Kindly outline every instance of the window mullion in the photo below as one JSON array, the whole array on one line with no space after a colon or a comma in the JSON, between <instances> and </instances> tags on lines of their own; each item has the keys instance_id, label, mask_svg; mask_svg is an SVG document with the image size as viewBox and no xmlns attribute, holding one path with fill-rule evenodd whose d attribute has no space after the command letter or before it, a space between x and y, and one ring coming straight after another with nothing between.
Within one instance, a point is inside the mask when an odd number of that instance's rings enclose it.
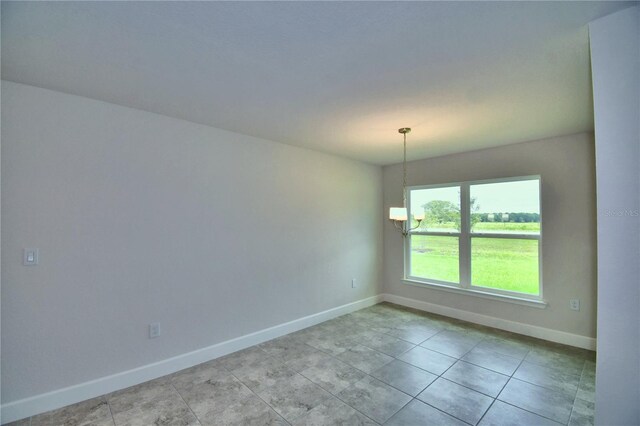
<instances>
[{"instance_id":1,"label":"window mullion","mask_svg":"<svg viewBox=\"0 0 640 426\"><path fill-rule=\"evenodd\" d=\"M410 275L411 267L411 239L412 237L410 233L403 239L404 247L403 245L404 261L404 272L405 270L404 276L406 277Z\"/></svg>"},{"instance_id":2,"label":"window mullion","mask_svg":"<svg viewBox=\"0 0 640 426\"><path fill-rule=\"evenodd\" d=\"M468 183L463 183L460 187L460 222L461 230L459 241L459 268L460 286L464 288L470 288L471 266L471 252L470 229L470 192Z\"/></svg>"}]
</instances>

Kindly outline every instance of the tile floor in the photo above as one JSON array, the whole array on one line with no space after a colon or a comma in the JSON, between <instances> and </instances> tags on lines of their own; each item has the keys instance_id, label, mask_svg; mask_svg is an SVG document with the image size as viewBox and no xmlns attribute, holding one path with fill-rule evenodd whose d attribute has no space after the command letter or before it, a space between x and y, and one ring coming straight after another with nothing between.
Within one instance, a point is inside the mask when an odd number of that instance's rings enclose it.
<instances>
[{"instance_id":1,"label":"tile floor","mask_svg":"<svg viewBox=\"0 0 640 426\"><path fill-rule=\"evenodd\" d=\"M595 366L593 353L382 303L150 382L17 422L11 425L110 425L406 425L436 424L441 425L593 425Z\"/></svg>"}]
</instances>

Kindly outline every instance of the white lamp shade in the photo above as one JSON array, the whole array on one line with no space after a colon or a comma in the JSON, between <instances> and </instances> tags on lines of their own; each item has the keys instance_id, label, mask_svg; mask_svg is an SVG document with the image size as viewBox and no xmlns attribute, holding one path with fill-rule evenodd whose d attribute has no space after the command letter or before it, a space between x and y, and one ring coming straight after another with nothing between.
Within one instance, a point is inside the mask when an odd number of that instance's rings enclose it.
<instances>
[{"instance_id":1,"label":"white lamp shade","mask_svg":"<svg viewBox=\"0 0 640 426\"><path fill-rule=\"evenodd\" d=\"M407 210L406 208L390 207L389 217L391 220L406 221L408 216L407 215Z\"/></svg>"},{"instance_id":2,"label":"white lamp shade","mask_svg":"<svg viewBox=\"0 0 640 426\"><path fill-rule=\"evenodd\" d=\"M415 220L424 220L425 216L425 213L423 212L417 212L419 213L415 213L413 216Z\"/></svg>"}]
</instances>

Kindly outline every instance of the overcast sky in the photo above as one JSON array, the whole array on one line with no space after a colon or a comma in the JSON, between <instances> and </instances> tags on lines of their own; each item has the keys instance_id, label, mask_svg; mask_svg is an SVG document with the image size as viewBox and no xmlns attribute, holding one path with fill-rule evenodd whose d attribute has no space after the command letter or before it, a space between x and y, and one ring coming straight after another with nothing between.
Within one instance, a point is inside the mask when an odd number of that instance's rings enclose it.
<instances>
[{"instance_id":1,"label":"overcast sky","mask_svg":"<svg viewBox=\"0 0 640 426\"><path fill-rule=\"evenodd\" d=\"M539 202L539 180L534 180L470 185L471 197L477 198L476 205L480 207L477 213L515 212L540 213ZM459 207L459 187L447 187L412 191L412 214L423 211L421 206L433 200L449 201Z\"/></svg>"}]
</instances>

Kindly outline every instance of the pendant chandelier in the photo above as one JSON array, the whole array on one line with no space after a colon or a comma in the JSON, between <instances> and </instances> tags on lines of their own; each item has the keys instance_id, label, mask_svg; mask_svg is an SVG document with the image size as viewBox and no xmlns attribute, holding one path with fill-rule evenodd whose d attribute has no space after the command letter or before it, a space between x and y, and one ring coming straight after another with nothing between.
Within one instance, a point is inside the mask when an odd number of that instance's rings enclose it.
<instances>
[{"instance_id":1,"label":"pendant chandelier","mask_svg":"<svg viewBox=\"0 0 640 426\"><path fill-rule=\"evenodd\" d=\"M424 217L424 213L415 214L413 218L417 221L417 225L415 227L411 227L409 222L410 216L409 212L407 211L406 194L407 161L406 158L406 136L411 130L411 128L401 128L397 131L403 135L404 152L403 161L403 181L402 186L403 202L402 207L390 207L389 218L393 223L395 227L400 231L405 238L410 231L419 227Z\"/></svg>"}]
</instances>

